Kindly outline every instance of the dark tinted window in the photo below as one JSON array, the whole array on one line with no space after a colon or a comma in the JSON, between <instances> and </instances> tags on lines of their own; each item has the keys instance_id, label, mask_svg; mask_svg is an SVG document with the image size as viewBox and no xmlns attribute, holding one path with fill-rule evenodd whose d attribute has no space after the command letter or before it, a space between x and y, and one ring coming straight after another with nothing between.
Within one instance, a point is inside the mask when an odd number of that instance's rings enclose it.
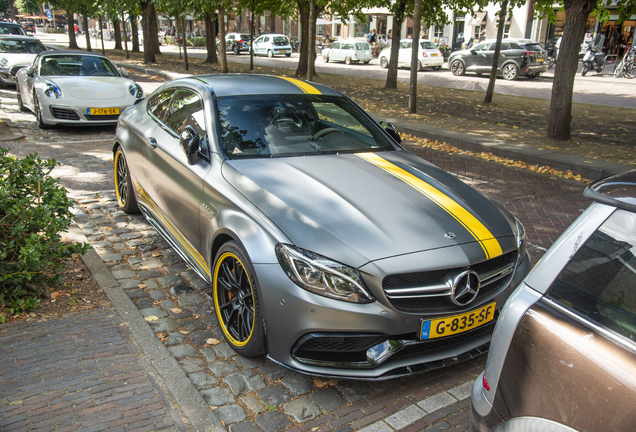
<instances>
[{"instance_id":1,"label":"dark tinted window","mask_svg":"<svg viewBox=\"0 0 636 432\"><path fill-rule=\"evenodd\" d=\"M526 43L525 45L525 49L529 51L542 51L543 49L539 43Z\"/></svg>"},{"instance_id":2,"label":"dark tinted window","mask_svg":"<svg viewBox=\"0 0 636 432\"><path fill-rule=\"evenodd\" d=\"M506 50L510 50L510 44L507 42L503 42L502 41L500 50L502 51ZM495 49L495 45L493 43L493 50Z\"/></svg>"},{"instance_id":3,"label":"dark tinted window","mask_svg":"<svg viewBox=\"0 0 636 432\"><path fill-rule=\"evenodd\" d=\"M513 49L523 49L519 44L512 42L510 44L510 48Z\"/></svg>"},{"instance_id":4,"label":"dark tinted window","mask_svg":"<svg viewBox=\"0 0 636 432\"><path fill-rule=\"evenodd\" d=\"M49 75L54 76L58 75L63 76L111 76L116 77L120 76L113 64L108 59L94 56L74 55L57 55L51 56L47 55L42 61L40 74L44 76Z\"/></svg>"},{"instance_id":5,"label":"dark tinted window","mask_svg":"<svg viewBox=\"0 0 636 432\"><path fill-rule=\"evenodd\" d=\"M21 25L12 24L4 23L0 23L0 34L5 34L22 35L26 36L26 33Z\"/></svg>"},{"instance_id":6,"label":"dark tinted window","mask_svg":"<svg viewBox=\"0 0 636 432\"><path fill-rule=\"evenodd\" d=\"M250 35L248 34L241 34L240 36L240 40L241 39L245 41L246 40L250 40Z\"/></svg>"},{"instance_id":7,"label":"dark tinted window","mask_svg":"<svg viewBox=\"0 0 636 432\"><path fill-rule=\"evenodd\" d=\"M39 40L32 40L2 39L0 42L0 52L5 53L24 53L37 54L46 49Z\"/></svg>"},{"instance_id":8,"label":"dark tinted window","mask_svg":"<svg viewBox=\"0 0 636 432\"><path fill-rule=\"evenodd\" d=\"M205 126L203 110L203 104L201 98L197 93L181 88L173 98L165 118L163 122L179 136L183 129L187 125L191 125L198 132L200 137L205 137Z\"/></svg>"},{"instance_id":9,"label":"dark tinted window","mask_svg":"<svg viewBox=\"0 0 636 432\"><path fill-rule=\"evenodd\" d=\"M359 112L352 104L342 97L318 95L265 95L244 97L218 97L219 119L224 150L226 155L231 158L273 157L384 150L395 149L378 127Z\"/></svg>"},{"instance_id":10,"label":"dark tinted window","mask_svg":"<svg viewBox=\"0 0 636 432\"><path fill-rule=\"evenodd\" d=\"M479 44L472 49L475 51L489 51L492 44L492 42L489 42L485 43Z\"/></svg>"},{"instance_id":11,"label":"dark tinted window","mask_svg":"<svg viewBox=\"0 0 636 432\"><path fill-rule=\"evenodd\" d=\"M167 110L169 104L173 94L174 94L174 90L172 89L157 94L150 99L148 103L148 111L158 119L163 120L164 115Z\"/></svg>"},{"instance_id":12,"label":"dark tinted window","mask_svg":"<svg viewBox=\"0 0 636 432\"><path fill-rule=\"evenodd\" d=\"M635 341L636 339L636 215L623 210L617 210L585 243L577 252L550 288L547 295L599 324Z\"/></svg>"},{"instance_id":13,"label":"dark tinted window","mask_svg":"<svg viewBox=\"0 0 636 432\"><path fill-rule=\"evenodd\" d=\"M281 36L277 36L273 38L273 42L277 44L287 44L287 40L285 37Z\"/></svg>"}]
</instances>

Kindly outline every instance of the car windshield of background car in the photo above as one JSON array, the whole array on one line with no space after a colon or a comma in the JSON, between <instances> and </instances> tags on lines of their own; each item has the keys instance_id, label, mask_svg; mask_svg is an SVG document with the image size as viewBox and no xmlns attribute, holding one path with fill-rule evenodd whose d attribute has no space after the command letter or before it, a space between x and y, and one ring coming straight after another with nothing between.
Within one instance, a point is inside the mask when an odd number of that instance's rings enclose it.
<instances>
[{"instance_id":1,"label":"car windshield of background car","mask_svg":"<svg viewBox=\"0 0 636 432\"><path fill-rule=\"evenodd\" d=\"M55 56L48 56L43 58L40 75L45 76L109 76L115 77L120 76L113 64L107 59L93 56L71 55L59 55Z\"/></svg>"},{"instance_id":2,"label":"car windshield of background car","mask_svg":"<svg viewBox=\"0 0 636 432\"><path fill-rule=\"evenodd\" d=\"M21 35L25 35L26 37L26 33L22 27L23 26L15 25L0 25L0 34Z\"/></svg>"},{"instance_id":3,"label":"car windshield of background car","mask_svg":"<svg viewBox=\"0 0 636 432\"><path fill-rule=\"evenodd\" d=\"M0 53L24 53L37 54L41 52L47 50L40 41L36 40L31 41L29 40L3 39L0 42Z\"/></svg>"},{"instance_id":4,"label":"car windshield of background car","mask_svg":"<svg viewBox=\"0 0 636 432\"><path fill-rule=\"evenodd\" d=\"M576 312L617 333L635 342L636 340L636 214L618 209L585 243L577 252L549 289L547 296L557 301Z\"/></svg>"},{"instance_id":5,"label":"car windshield of background car","mask_svg":"<svg viewBox=\"0 0 636 432\"><path fill-rule=\"evenodd\" d=\"M437 49L437 48L434 43L433 43L430 41L421 41L420 44L422 49Z\"/></svg>"},{"instance_id":6,"label":"car windshield of background car","mask_svg":"<svg viewBox=\"0 0 636 432\"><path fill-rule=\"evenodd\" d=\"M388 150L396 149L379 129L343 97L318 95L261 95L257 96L218 97L218 116L221 129L224 153L231 159L309 155Z\"/></svg>"}]
</instances>

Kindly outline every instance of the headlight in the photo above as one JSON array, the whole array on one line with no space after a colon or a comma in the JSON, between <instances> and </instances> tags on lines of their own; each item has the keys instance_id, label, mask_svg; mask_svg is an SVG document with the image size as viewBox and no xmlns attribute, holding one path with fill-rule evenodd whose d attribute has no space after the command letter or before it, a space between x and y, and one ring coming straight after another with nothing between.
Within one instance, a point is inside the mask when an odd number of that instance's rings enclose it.
<instances>
[{"instance_id":1,"label":"headlight","mask_svg":"<svg viewBox=\"0 0 636 432\"><path fill-rule=\"evenodd\" d=\"M527 247L526 236L526 232L524 227L520 221L515 217L516 227L516 237L518 252L518 263L520 263L524 258Z\"/></svg>"},{"instance_id":2,"label":"headlight","mask_svg":"<svg viewBox=\"0 0 636 432\"><path fill-rule=\"evenodd\" d=\"M56 99L62 97L62 93L60 89L56 86L52 84L47 84L45 89L44 90L44 94L50 98L54 98Z\"/></svg>"},{"instance_id":3,"label":"headlight","mask_svg":"<svg viewBox=\"0 0 636 432\"><path fill-rule=\"evenodd\" d=\"M8 62L8 60L6 58L2 57L0 57L0 67L4 67L7 66Z\"/></svg>"},{"instance_id":4,"label":"headlight","mask_svg":"<svg viewBox=\"0 0 636 432\"><path fill-rule=\"evenodd\" d=\"M135 84L130 84L129 89L130 94L138 99L141 99L143 96L143 91L141 87L139 85Z\"/></svg>"},{"instance_id":5,"label":"headlight","mask_svg":"<svg viewBox=\"0 0 636 432\"><path fill-rule=\"evenodd\" d=\"M316 294L330 298L355 303L369 303L376 300L364 288L359 272L355 269L333 261L327 258L309 251L288 245L278 244L275 249L278 261L289 278L300 287Z\"/></svg>"}]
</instances>

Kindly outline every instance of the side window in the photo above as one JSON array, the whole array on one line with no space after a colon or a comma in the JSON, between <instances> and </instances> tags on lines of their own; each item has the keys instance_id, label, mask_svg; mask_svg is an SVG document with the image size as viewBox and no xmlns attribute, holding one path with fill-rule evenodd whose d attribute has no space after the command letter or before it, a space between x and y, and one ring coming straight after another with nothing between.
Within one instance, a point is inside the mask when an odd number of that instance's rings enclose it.
<instances>
[{"instance_id":1,"label":"side window","mask_svg":"<svg viewBox=\"0 0 636 432\"><path fill-rule=\"evenodd\" d=\"M260 43L264 41L264 39L265 38L261 37L259 38L254 42L256 43Z\"/></svg>"},{"instance_id":2,"label":"side window","mask_svg":"<svg viewBox=\"0 0 636 432\"><path fill-rule=\"evenodd\" d=\"M160 93L154 96L149 100L148 105L148 111L159 120L163 121L163 118L175 90L171 89Z\"/></svg>"},{"instance_id":3,"label":"side window","mask_svg":"<svg viewBox=\"0 0 636 432\"><path fill-rule=\"evenodd\" d=\"M201 140L201 151L204 155L208 155L203 103L201 98L197 93L184 89L180 89L172 100L164 123L178 135L180 135L186 125L192 126L197 132Z\"/></svg>"},{"instance_id":4,"label":"side window","mask_svg":"<svg viewBox=\"0 0 636 432\"><path fill-rule=\"evenodd\" d=\"M340 49L340 44L341 43L337 42L333 44L332 49Z\"/></svg>"},{"instance_id":5,"label":"side window","mask_svg":"<svg viewBox=\"0 0 636 432\"><path fill-rule=\"evenodd\" d=\"M476 51L489 51L492 44L492 43L488 42L490 43L486 43L478 45L473 49Z\"/></svg>"},{"instance_id":6,"label":"side window","mask_svg":"<svg viewBox=\"0 0 636 432\"><path fill-rule=\"evenodd\" d=\"M404 49L411 48L411 42L409 41L401 41L400 44L400 49Z\"/></svg>"},{"instance_id":7,"label":"side window","mask_svg":"<svg viewBox=\"0 0 636 432\"><path fill-rule=\"evenodd\" d=\"M510 50L510 44L507 42L502 42L501 45L500 51L509 50ZM495 48L495 44L493 44L493 51Z\"/></svg>"},{"instance_id":8,"label":"side window","mask_svg":"<svg viewBox=\"0 0 636 432\"><path fill-rule=\"evenodd\" d=\"M512 42L510 43L510 47L511 49L515 49L519 50L523 49L519 44Z\"/></svg>"},{"instance_id":9,"label":"side window","mask_svg":"<svg viewBox=\"0 0 636 432\"><path fill-rule=\"evenodd\" d=\"M269 37L265 37L264 40L264 42L269 42L270 37L269 39Z\"/></svg>"},{"instance_id":10,"label":"side window","mask_svg":"<svg viewBox=\"0 0 636 432\"><path fill-rule=\"evenodd\" d=\"M636 214L620 209L614 212L577 252L548 290L547 296L557 301L590 320L636 342Z\"/></svg>"}]
</instances>

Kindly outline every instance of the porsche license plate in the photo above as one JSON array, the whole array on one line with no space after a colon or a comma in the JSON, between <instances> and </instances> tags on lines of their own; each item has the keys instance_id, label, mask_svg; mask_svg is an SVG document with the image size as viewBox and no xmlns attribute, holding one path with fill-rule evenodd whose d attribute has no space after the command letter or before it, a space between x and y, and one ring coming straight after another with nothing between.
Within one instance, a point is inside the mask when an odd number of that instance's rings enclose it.
<instances>
[{"instance_id":1,"label":"porsche license plate","mask_svg":"<svg viewBox=\"0 0 636 432\"><path fill-rule=\"evenodd\" d=\"M468 331L473 329L493 320L496 304L493 302L479 309L463 314L437 319L423 321L421 326L420 339L425 340L448 336Z\"/></svg>"},{"instance_id":2,"label":"porsche license plate","mask_svg":"<svg viewBox=\"0 0 636 432\"><path fill-rule=\"evenodd\" d=\"M87 110L87 115L117 115L121 112L119 112L119 108L90 108L88 109Z\"/></svg>"}]
</instances>

